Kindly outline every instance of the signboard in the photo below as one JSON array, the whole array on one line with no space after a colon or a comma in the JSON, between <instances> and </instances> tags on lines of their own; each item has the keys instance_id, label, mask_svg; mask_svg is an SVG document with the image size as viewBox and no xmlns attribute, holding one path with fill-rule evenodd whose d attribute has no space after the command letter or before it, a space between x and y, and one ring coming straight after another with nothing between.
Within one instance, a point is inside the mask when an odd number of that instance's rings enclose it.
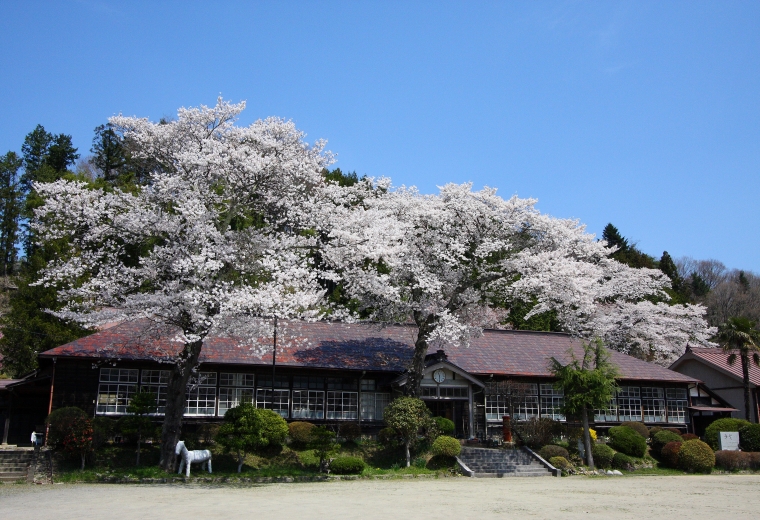
<instances>
[{"instance_id":1,"label":"signboard","mask_svg":"<svg viewBox=\"0 0 760 520\"><path fill-rule=\"evenodd\" d=\"M735 451L739 451L739 432L720 432L719 437L719 444L721 450Z\"/></svg>"}]
</instances>

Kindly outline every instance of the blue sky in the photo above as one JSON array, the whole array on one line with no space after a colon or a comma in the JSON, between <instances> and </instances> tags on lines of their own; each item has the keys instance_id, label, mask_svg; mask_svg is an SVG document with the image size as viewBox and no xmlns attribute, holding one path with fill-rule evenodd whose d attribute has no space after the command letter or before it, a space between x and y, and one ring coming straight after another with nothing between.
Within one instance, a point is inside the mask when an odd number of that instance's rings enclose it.
<instances>
[{"instance_id":1,"label":"blue sky","mask_svg":"<svg viewBox=\"0 0 760 520\"><path fill-rule=\"evenodd\" d=\"M157 118L173 115L178 107L214 103L217 96L249 103L240 123L272 115L292 119L311 139L326 138L342 169L372 176L390 176L396 184L416 185L426 193L447 182L495 186L503 196L535 197L542 211L558 217L578 218L597 236L609 221L648 254L721 259L727 266L760 272L760 2L424 2L420 1L344 2L114 2L82 0L53 2L3 2L0 6L0 152L19 150L24 136L39 123L53 133L69 133L83 156L89 153L94 128L116 113Z\"/></svg>"}]
</instances>

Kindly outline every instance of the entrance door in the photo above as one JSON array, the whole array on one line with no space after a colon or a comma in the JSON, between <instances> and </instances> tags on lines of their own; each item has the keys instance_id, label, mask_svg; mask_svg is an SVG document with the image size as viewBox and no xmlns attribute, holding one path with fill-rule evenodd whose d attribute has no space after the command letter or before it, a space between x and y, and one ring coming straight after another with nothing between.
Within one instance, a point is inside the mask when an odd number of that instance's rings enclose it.
<instances>
[{"instance_id":1,"label":"entrance door","mask_svg":"<svg viewBox=\"0 0 760 520\"><path fill-rule=\"evenodd\" d=\"M458 438L466 438L469 434L469 415L468 402L463 400L429 400L425 399L424 401L433 416L443 417L452 421L455 426L454 436Z\"/></svg>"}]
</instances>

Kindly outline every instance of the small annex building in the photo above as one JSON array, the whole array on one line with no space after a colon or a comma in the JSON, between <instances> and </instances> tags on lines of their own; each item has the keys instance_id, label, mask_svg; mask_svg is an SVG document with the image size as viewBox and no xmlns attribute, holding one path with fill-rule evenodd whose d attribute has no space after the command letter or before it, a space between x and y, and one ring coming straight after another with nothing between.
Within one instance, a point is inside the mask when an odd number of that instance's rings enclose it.
<instances>
[{"instance_id":1,"label":"small annex building","mask_svg":"<svg viewBox=\"0 0 760 520\"><path fill-rule=\"evenodd\" d=\"M220 422L227 410L245 401L274 410L288 420L305 420L316 423L360 422L364 433L373 434L383 427L383 411L394 396L400 394L406 381L405 372L412 359L416 328L411 326L288 321L279 325L274 363L271 337L245 346L231 338L211 337L205 341L197 374L188 388L185 424ZM563 392L555 388L548 366L551 357L567 363L570 350L582 356L582 341L565 334L527 331L485 330L481 336L472 339L468 347L442 345L428 353L421 395L433 413L453 420L458 438L501 436L502 417L509 414L514 422L540 416L568 422L561 412ZM182 348L169 331L158 333L144 321L123 323L39 354L39 369L26 379L36 388L35 414L10 427L10 442L24 442L32 428L42 423L49 410L74 405L93 415L124 416L131 397L142 388L158 396L157 418L163 413L168 372L166 363ZM611 350L611 359L620 368L619 393L606 410L596 410L593 420L597 427L606 428L627 420L691 430L691 408L702 391L699 379ZM13 383L20 395L25 379Z\"/></svg>"},{"instance_id":2,"label":"small annex building","mask_svg":"<svg viewBox=\"0 0 760 520\"><path fill-rule=\"evenodd\" d=\"M671 370L699 379L711 390L713 394L729 406L722 408L713 401L706 399L698 399L694 401L695 423L710 422L715 414L724 414L736 418L745 419L744 387L741 361L737 358L734 364L729 364L728 359L732 352L727 352L720 348L687 347L686 352L670 366ZM749 369L750 391L750 422L758 422L760 415L760 368L750 362Z\"/></svg>"}]
</instances>

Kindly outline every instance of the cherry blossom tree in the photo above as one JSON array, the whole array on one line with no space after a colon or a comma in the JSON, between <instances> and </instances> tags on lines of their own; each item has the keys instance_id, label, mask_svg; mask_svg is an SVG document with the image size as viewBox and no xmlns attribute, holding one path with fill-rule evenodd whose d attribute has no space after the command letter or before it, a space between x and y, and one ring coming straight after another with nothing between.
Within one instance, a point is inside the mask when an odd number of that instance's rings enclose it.
<instances>
[{"instance_id":1,"label":"cherry blossom tree","mask_svg":"<svg viewBox=\"0 0 760 520\"><path fill-rule=\"evenodd\" d=\"M134 144L134 156L157 165L147 185L134 191L92 189L82 182L61 181L34 185L46 203L36 211L35 229L41 240L69 239L70 252L46 267L39 283L56 287L66 306L56 315L90 326L112 321L143 318L176 331L179 353L160 360L171 364L162 437L162 467L171 469L184 411L186 387L197 366L204 339L211 333L247 338L261 334L261 321L249 317L316 317L323 294L309 253L316 243L304 230L310 228L301 204L323 181L320 173L333 159L321 140L309 146L292 122L270 117L243 128L234 124L245 103L231 104L220 99L215 107L180 109L176 121L156 124L145 119L117 116L109 124Z\"/></svg>"}]
</instances>

